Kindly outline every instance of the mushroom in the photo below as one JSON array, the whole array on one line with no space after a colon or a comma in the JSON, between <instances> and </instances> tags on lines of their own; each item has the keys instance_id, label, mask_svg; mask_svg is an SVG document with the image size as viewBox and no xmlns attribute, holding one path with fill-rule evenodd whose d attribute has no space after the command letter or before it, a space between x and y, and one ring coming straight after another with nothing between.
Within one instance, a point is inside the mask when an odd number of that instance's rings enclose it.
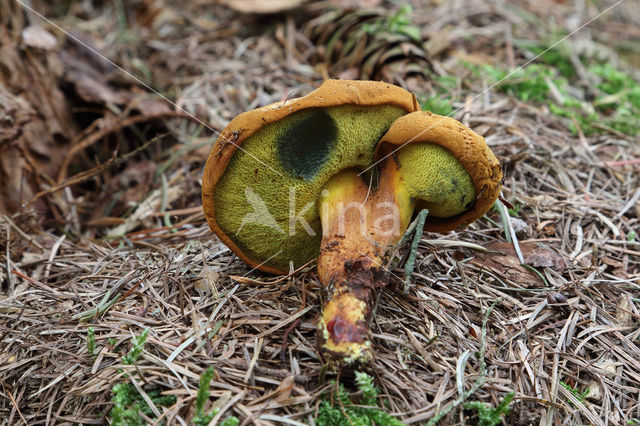
<instances>
[{"instance_id":1,"label":"mushroom","mask_svg":"<svg viewBox=\"0 0 640 426\"><path fill-rule=\"evenodd\" d=\"M243 260L251 266L271 273L284 273L317 257L317 271L327 299L318 324L319 346L324 355L343 364L368 361L372 356L368 327L375 288L386 286L389 278L385 267L390 250L404 234L416 210L429 209L426 230L444 231L468 224L485 213L496 199L502 175L499 164L482 137L453 119L421 111L413 95L402 88L381 82L328 80L307 96L274 104L241 114L229 123L216 142L205 166L202 193L205 216L213 232Z\"/></svg>"}]
</instances>

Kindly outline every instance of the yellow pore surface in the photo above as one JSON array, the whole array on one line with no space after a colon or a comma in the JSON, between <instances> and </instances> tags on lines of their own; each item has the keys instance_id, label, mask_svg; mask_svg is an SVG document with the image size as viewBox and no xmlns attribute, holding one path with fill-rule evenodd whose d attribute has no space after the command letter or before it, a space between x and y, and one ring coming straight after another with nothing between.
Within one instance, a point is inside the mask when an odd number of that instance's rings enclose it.
<instances>
[{"instance_id":1,"label":"yellow pore surface","mask_svg":"<svg viewBox=\"0 0 640 426\"><path fill-rule=\"evenodd\" d=\"M402 179L411 197L418 200L418 208L428 208L429 216L444 217L450 217L461 213L472 208L476 198L476 191L470 176L461 164L450 151L438 145L425 143L412 143L401 148L397 153Z\"/></svg>"}]
</instances>

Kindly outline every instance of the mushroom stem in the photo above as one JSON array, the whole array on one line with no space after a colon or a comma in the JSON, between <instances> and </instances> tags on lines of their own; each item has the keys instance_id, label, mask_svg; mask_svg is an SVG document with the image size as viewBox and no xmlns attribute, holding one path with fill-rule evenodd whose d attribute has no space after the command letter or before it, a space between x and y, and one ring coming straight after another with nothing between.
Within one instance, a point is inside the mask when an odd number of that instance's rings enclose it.
<instances>
[{"instance_id":1,"label":"mushroom stem","mask_svg":"<svg viewBox=\"0 0 640 426\"><path fill-rule=\"evenodd\" d=\"M404 185L396 161L391 157L384 162L377 190L371 191L355 170L345 170L332 177L324 187L319 207L323 235L317 273L328 297L318 324L319 339L322 351L331 358L347 363L368 361L372 355L368 326L376 288L384 287L388 281L388 274L385 268L385 262L389 247L398 242L409 224L415 205Z\"/></svg>"}]
</instances>

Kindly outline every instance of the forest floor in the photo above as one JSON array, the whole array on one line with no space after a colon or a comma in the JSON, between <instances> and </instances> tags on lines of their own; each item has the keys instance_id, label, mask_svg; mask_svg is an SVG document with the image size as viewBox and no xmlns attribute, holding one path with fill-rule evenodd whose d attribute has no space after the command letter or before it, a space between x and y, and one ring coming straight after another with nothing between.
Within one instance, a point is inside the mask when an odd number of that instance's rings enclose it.
<instances>
[{"instance_id":1,"label":"forest floor","mask_svg":"<svg viewBox=\"0 0 640 426\"><path fill-rule=\"evenodd\" d=\"M350 424L345 415L371 417L386 414L407 424L424 424L442 415L442 424L573 424L640 425L640 9L637 2L540 0L535 2L338 0L321 2L250 0L230 2L191 0L174 7L167 1L26 3L1 0L0 93L4 117L0 133L0 326L0 424L205 424L224 420L227 424ZM413 91L424 109L456 118L484 136L506 171L501 197L506 201L466 228L453 233L423 235L408 296L398 278L382 291L372 330L375 358L365 370L378 391L361 374L327 372L315 345L321 293L314 263L280 277L247 267L210 232L200 206L202 170L216 135L239 113L280 100L306 95L328 77L385 80ZM351 398L339 398L336 377Z\"/></svg>"}]
</instances>

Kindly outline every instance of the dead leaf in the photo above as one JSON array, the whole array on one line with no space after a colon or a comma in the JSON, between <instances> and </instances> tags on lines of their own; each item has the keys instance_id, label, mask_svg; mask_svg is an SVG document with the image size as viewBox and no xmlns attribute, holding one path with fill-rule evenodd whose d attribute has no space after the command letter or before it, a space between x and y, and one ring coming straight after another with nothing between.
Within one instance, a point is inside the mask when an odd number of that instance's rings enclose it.
<instances>
[{"instance_id":1,"label":"dead leaf","mask_svg":"<svg viewBox=\"0 0 640 426\"><path fill-rule=\"evenodd\" d=\"M161 190L153 190L145 200L141 202L133 213L126 220L126 222L114 228L111 228L107 233L107 237L119 237L134 229L142 224L151 217L152 214L160 210L160 206L163 198L163 194ZM178 186L170 186L164 195L166 196L167 205L170 205L182 195L182 189Z\"/></svg>"},{"instance_id":2,"label":"dead leaf","mask_svg":"<svg viewBox=\"0 0 640 426\"><path fill-rule=\"evenodd\" d=\"M126 218L116 217L110 217L106 216L95 219L90 220L85 223L86 226L91 227L108 227L120 225L126 222Z\"/></svg>"},{"instance_id":3,"label":"dead leaf","mask_svg":"<svg viewBox=\"0 0 640 426\"><path fill-rule=\"evenodd\" d=\"M102 105L107 104L123 105L129 100L130 96L126 91L114 89L110 85L108 79L109 74L112 70L109 66L101 63L96 63L96 59L88 58L83 47L72 45L66 47L61 53L60 57L65 68L64 80L72 86L79 97L85 102Z\"/></svg>"},{"instance_id":4,"label":"dead leaf","mask_svg":"<svg viewBox=\"0 0 640 426\"><path fill-rule=\"evenodd\" d=\"M150 27L156 24L156 20L160 15L169 14L176 16L181 16L177 12L168 7L163 0L144 0L136 9L135 13L137 24L142 27Z\"/></svg>"},{"instance_id":5,"label":"dead leaf","mask_svg":"<svg viewBox=\"0 0 640 426\"><path fill-rule=\"evenodd\" d=\"M462 61L468 62L475 65L489 65L495 63L495 58L485 53L475 52L477 53L469 53L462 50L457 49L452 51L451 56L456 58Z\"/></svg>"},{"instance_id":6,"label":"dead leaf","mask_svg":"<svg viewBox=\"0 0 640 426\"><path fill-rule=\"evenodd\" d=\"M496 273L505 277L524 286L538 285L542 282L536 274L520 264L512 243L502 242L496 242L487 246L488 249L502 253L499 255L487 253L483 253L476 255L473 262L477 264L488 268L492 270ZM541 268L548 267L560 273L564 272L564 259L554 251L542 244L535 242L530 242L522 241L519 244L525 263L530 266Z\"/></svg>"},{"instance_id":7,"label":"dead leaf","mask_svg":"<svg viewBox=\"0 0 640 426\"><path fill-rule=\"evenodd\" d=\"M133 162L124 169L123 171L109 179L104 185L107 190L101 201L95 207L87 224L93 226L112 226L125 222L117 221L124 213L132 207L142 202L151 189L157 165L152 161L142 161L140 162Z\"/></svg>"},{"instance_id":8,"label":"dead leaf","mask_svg":"<svg viewBox=\"0 0 640 426\"><path fill-rule=\"evenodd\" d=\"M605 376L611 379L615 377L617 368L619 366L623 364L611 358L605 358L593 364L594 366L603 370Z\"/></svg>"},{"instance_id":9,"label":"dead leaf","mask_svg":"<svg viewBox=\"0 0 640 426\"><path fill-rule=\"evenodd\" d=\"M586 397L589 401L596 402L598 402L602 400L602 389L598 380L593 379L589 381L588 391Z\"/></svg>"},{"instance_id":10,"label":"dead leaf","mask_svg":"<svg viewBox=\"0 0 640 426\"><path fill-rule=\"evenodd\" d=\"M525 263L535 267L547 267L552 269L559 273L563 273L565 266L564 258L550 248L540 243L534 242L524 242L519 244ZM511 247L514 247L509 243L502 243Z\"/></svg>"},{"instance_id":11,"label":"dead leaf","mask_svg":"<svg viewBox=\"0 0 640 426\"><path fill-rule=\"evenodd\" d=\"M307 0L224 0L223 4L237 11L245 13L267 14L284 12L298 7L307 2Z\"/></svg>"},{"instance_id":12,"label":"dead leaf","mask_svg":"<svg viewBox=\"0 0 640 426\"><path fill-rule=\"evenodd\" d=\"M31 25L24 28L21 35L23 45L48 51L54 50L58 45L56 38L50 33L39 26L35 25Z\"/></svg>"},{"instance_id":13,"label":"dead leaf","mask_svg":"<svg viewBox=\"0 0 640 426\"><path fill-rule=\"evenodd\" d=\"M356 67L350 67L338 73L337 78L342 79L357 79L359 76L360 70Z\"/></svg>"},{"instance_id":14,"label":"dead leaf","mask_svg":"<svg viewBox=\"0 0 640 426\"><path fill-rule=\"evenodd\" d=\"M520 237L525 237L531 234L531 226L525 221L519 218L512 217L509 219L517 236Z\"/></svg>"},{"instance_id":15,"label":"dead leaf","mask_svg":"<svg viewBox=\"0 0 640 426\"><path fill-rule=\"evenodd\" d=\"M217 284L219 280L220 273L212 269L207 265L205 264L198 278L195 282L195 287L199 290L205 292L212 293L217 299L219 296L217 289Z\"/></svg>"},{"instance_id":16,"label":"dead leaf","mask_svg":"<svg viewBox=\"0 0 640 426\"><path fill-rule=\"evenodd\" d=\"M631 311L633 302L629 293L623 292L620 297L617 304L616 315L616 320L618 324L623 325L627 325L633 322Z\"/></svg>"},{"instance_id":17,"label":"dead leaf","mask_svg":"<svg viewBox=\"0 0 640 426\"><path fill-rule=\"evenodd\" d=\"M145 98L135 99L134 110L139 111L141 114L150 116L155 115L159 115L171 111L171 109L168 102L160 98L153 98L143 97Z\"/></svg>"},{"instance_id":18,"label":"dead leaf","mask_svg":"<svg viewBox=\"0 0 640 426\"><path fill-rule=\"evenodd\" d=\"M57 52L38 49L27 55L22 47L21 40L12 39L14 32L5 31L0 33L0 115L3 119L0 124L0 212L12 213L20 210L25 202L30 200L39 189L41 182L49 180L56 175L66 150L65 145L77 131L71 115L71 108L59 86L62 69ZM36 29L25 27L26 32L18 37L34 45L49 46L51 40L46 41L44 35ZM45 203L39 203L33 206L38 211L47 209ZM16 17L15 25L19 25L20 19Z\"/></svg>"},{"instance_id":19,"label":"dead leaf","mask_svg":"<svg viewBox=\"0 0 640 426\"><path fill-rule=\"evenodd\" d=\"M343 9L367 9L373 8L379 6L382 2L382 0L333 0L332 3L334 6Z\"/></svg>"},{"instance_id":20,"label":"dead leaf","mask_svg":"<svg viewBox=\"0 0 640 426\"><path fill-rule=\"evenodd\" d=\"M149 191L153 182L153 179L157 166L155 162L149 160L140 162L133 162L126 167L120 174L116 176L113 185L118 192L122 192L121 202L124 204L126 209L141 202Z\"/></svg>"},{"instance_id":21,"label":"dead leaf","mask_svg":"<svg viewBox=\"0 0 640 426\"><path fill-rule=\"evenodd\" d=\"M289 375L284 378L281 382L276 390L277 395L275 399L277 402L281 403L285 401L289 398L294 387L294 375Z\"/></svg>"},{"instance_id":22,"label":"dead leaf","mask_svg":"<svg viewBox=\"0 0 640 426\"><path fill-rule=\"evenodd\" d=\"M568 302L566 297L562 294L554 291L555 292L549 292L547 295L547 299L550 304L564 304Z\"/></svg>"}]
</instances>

